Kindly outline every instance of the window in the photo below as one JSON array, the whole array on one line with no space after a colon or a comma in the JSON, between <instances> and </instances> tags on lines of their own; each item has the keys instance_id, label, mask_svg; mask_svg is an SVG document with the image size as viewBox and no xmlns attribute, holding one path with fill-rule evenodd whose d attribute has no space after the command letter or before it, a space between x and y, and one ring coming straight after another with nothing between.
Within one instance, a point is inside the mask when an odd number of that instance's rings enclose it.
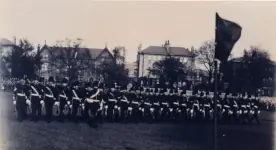
<instances>
[{"instance_id":1,"label":"window","mask_svg":"<svg viewBox=\"0 0 276 150\"><path fill-rule=\"evenodd\" d=\"M186 63L187 62L187 58L183 57L180 58L180 59L182 63Z\"/></svg>"},{"instance_id":2,"label":"window","mask_svg":"<svg viewBox=\"0 0 276 150\"><path fill-rule=\"evenodd\" d=\"M47 54L43 55L43 60L48 60L49 56L50 55Z\"/></svg>"},{"instance_id":3,"label":"window","mask_svg":"<svg viewBox=\"0 0 276 150\"><path fill-rule=\"evenodd\" d=\"M42 64L42 69L41 67L42 71L47 71L48 69L48 64Z\"/></svg>"}]
</instances>

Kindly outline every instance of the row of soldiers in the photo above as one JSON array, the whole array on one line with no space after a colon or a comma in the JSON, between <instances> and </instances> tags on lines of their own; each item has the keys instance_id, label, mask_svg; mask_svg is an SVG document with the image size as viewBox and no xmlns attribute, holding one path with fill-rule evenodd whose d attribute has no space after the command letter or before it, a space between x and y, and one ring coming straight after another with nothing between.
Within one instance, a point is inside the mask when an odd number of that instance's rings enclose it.
<instances>
[{"instance_id":1,"label":"row of soldiers","mask_svg":"<svg viewBox=\"0 0 276 150\"><path fill-rule=\"evenodd\" d=\"M14 89L15 85L19 80L18 78L4 79L3 77L1 80L0 78L0 82L1 90L4 91L12 91Z\"/></svg>"},{"instance_id":2,"label":"row of soldiers","mask_svg":"<svg viewBox=\"0 0 276 150\"><path fill-rule=\"evenodd\" d=\"M29 111L32 120L37 121L42 114L45 115L46 120L49 122L53 119L53 115L58 117L58 120L63 121L68 118L78 122L78 115L90 123L96 121L101 121L106 118L112 121L123 119L131 119L138 121L142 119L153 120L213 120L213 99L214 93L202 91L182 91L176 88L170 89L155 88L154 89L138 87L134 87L128 90L124 89L118 89L115 85L106 90L99 88L99 82L88 82L82 87L78 81L69 84L68 78L64 78L60 83L56 83L53 77L49 77L49 81L45 84L44 79L34 78L31 83L27 80L21 79L19 84L17 84L14 93L14 103L17 114L17 118L20 122L27 117ZM233 120L245 122L251 122L254 118L259 124L258 114L260 113L259 108L259 102L258 95L239 94L235 95L228 93L220 93L217 100L218 116L221 120Z\"/></svg>"}]
</instances>

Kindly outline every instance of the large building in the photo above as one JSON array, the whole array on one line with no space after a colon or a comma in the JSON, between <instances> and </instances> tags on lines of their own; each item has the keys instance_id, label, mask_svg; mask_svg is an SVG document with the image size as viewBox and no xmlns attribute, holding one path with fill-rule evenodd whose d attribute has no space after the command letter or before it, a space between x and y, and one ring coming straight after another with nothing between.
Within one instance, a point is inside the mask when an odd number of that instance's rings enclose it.
<instances>
[{"instance_id":1,"label":"large building","mask_svg":"<svg viewBox=\"0 0 276 150\"><path fill-rule=\"evenodd\" d=\"M154 76L150 75L148 69L153 67L153 63L160 60L164 59L165 57L169 55L175 58L179 58L181 62L185 64L189 67L194 68L195 66L195 60L196 56L194 52L187 49L183 47L171 47L169 41L166 41L164 45L162 46L150 46L145 49L138 52L138 71L139 77L150 77L155 78Z\"/></svg>"},{"instance_id":2,"label":"large building","mask_svg":"<svg viewBox=\"0 0 276 150\"><path fill-rule=\"evenodd\" d=\"M59 77L69 76L70 71L76 71L79 79L81 79L85 80L90 78L91 77L95 79L100 80L101 78L101 74L100 74L98 69L103 62L111 61L115 61L113 56L107 48L102 49L94 48L78 48L56 47L52 47L45 45L41 48L42 49L38 48L38 52L42 59L42 64L41 68L38 73L39 75L44 77L47 78L50 76Z\"/></svg>"},{"instance_id":3,"label":"large building","mask_svg":"<svg viewBox=\"0 0 276 150\"><path fill-rule=\"evenodd\" d=\"M13 51L16 45L16 43L4 38L0 38L0 54L2 55L0 56L5 55L9 52Z\"/></svg>"},{"instance_id":4,"label":"large building","mask_svg":"<svg viewBox=\"0 0 276 150\"><path fill-rule=\"evenodd\" d=\"M4 65L9 65L8 63L4 63L4 60L3 62L2 57L4 57L10 55L12 51L13 52L17 47L16 44L16 40L14 37L14 41L11 41L5 38L0 38L0 55L1 59L0 64L1 67L0 74L2 77L10 77L11 75L11 73L12 69L7 67L7 66Z\"/></svg>"}]
</instances>

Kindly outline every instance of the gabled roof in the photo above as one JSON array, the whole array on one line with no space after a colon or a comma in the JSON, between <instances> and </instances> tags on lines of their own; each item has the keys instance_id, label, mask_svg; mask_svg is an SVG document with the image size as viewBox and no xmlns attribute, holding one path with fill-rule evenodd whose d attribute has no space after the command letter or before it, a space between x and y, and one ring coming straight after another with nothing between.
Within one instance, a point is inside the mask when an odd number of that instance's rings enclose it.
<instances>
[{"instance_id":1,"label":"gabled roof","mask_svg":"<svg viewBox=\"0 0 276 150\"><path fill-rule=\"evenodd\" d=\"M150 46L148 47L139 53L141 53L151 55L166 55L170 54L172 56L180 56L189 57L193 57L196 55L187 49L182 47L169 47L169 48L168 52L165 47L159 46Z\"/></svg>"},{"instance_id":2,"label":"gabled roof","mask_svg":"<svg viewBox=\"0 0 276 150\"><path fill-rule=\"evenodd\" d=\"M106 50L110 53L107 48L103 49L97 48L78 48L77 51L78 52L77 57L81 57L83 59L96 59L100 56L102 52ZM40 53L44 50L46 49L50 50L49 51L54 57L61 56L60 54L63 53L64 55L62 56L69 58L74 56L75 55L74 50L73 50L68 53L66 51L66 47L61 48L57 47L50 47L46 45L44 45L41 50ZM69 54L70 53L72 54ZM111 55L112 57L112 54Z\"/></svg>"},{"instance_id":3,"label":"gabled roof","mask_svg":"<svg viewBox=\"0 0 276 150\"><path fill-rule=\"evenodd\" d=\"M0 38L0 45L3 46L11 46L15 44L9 40L4 38Z\"/></svg>"}]
</instances>

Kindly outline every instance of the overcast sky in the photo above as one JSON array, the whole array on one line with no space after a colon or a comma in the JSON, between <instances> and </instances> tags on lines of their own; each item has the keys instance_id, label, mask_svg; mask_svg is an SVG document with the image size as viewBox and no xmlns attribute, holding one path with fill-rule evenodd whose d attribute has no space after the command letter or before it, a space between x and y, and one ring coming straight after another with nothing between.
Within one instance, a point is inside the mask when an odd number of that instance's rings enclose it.
<instances>
[{"instance_id":1,"label":"overcast sky","mask_svg":"<svg viewBox=\"0 0 276 150\"><path fill-rule=\"evenodd\" d=\"M276 60L276 2L94 2L86 0L11 0L0 0L0 37L12 40L13 36L19 38L26 37L36 45L41 44L46 40L48 45L55 44L55 41L67 38L74 39L78 37L82 38L84 46L94 48L104 48L106 42L109 49L115 46L125 46L127 50L127 62L135 61L138 45L142 42L142 48L152 45L161 46L166 40L170 40L171 46L181 46L189 48L193 45L196 49L206 40L214 39L215 19L215 12L218 12L222 18L234 21L243 27L242 35L233 50L233 55L238 56L242 54L243 49L247 48L251 45L255 45L260 46L268 50L271 55L273 60Z\"/></svg>"}]
</instances>

